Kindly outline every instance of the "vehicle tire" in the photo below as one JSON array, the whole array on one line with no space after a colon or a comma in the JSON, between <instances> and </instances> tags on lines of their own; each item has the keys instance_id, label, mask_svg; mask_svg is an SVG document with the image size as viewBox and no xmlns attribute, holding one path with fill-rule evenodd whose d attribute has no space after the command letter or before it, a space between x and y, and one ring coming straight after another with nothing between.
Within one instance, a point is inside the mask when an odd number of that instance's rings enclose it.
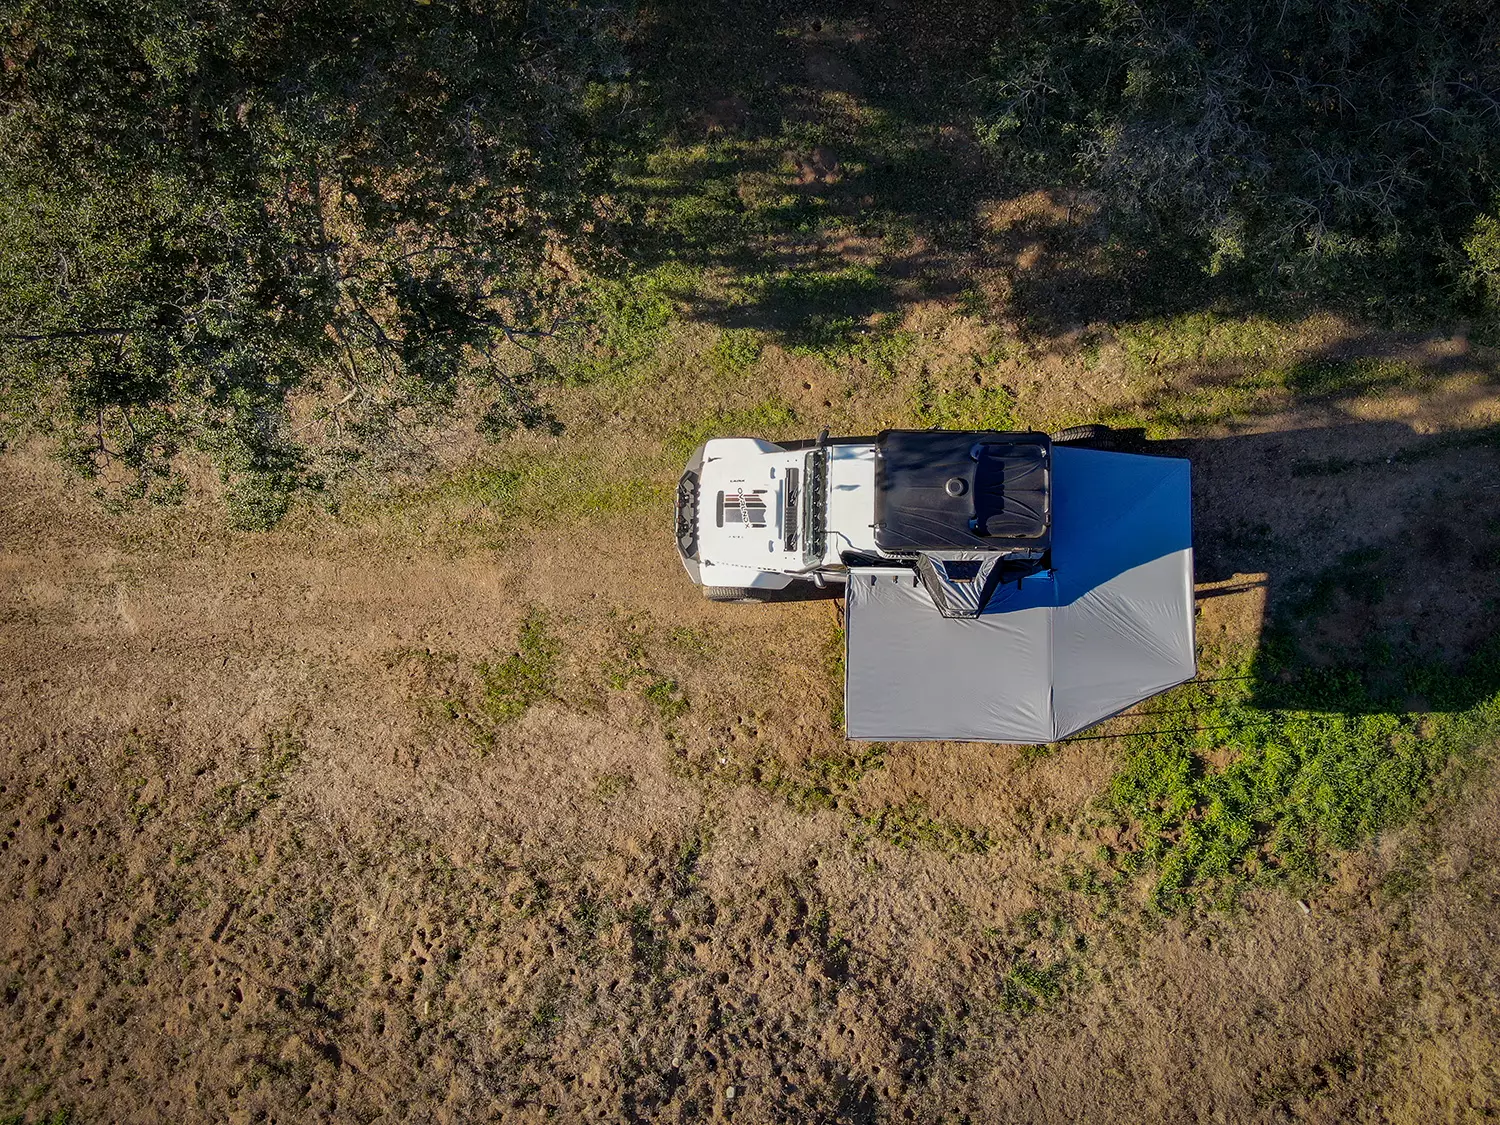
<instances>
[{"instance_id":1,"label":"vehicle tire","mask_svg":"<svg viewBox=\"0 0 1500 1125\"><path fill-rule=\"evenodd\" d=\"M1086 424L1067 428L1052 434L1051 441L1055 444L1076 444L1102 442L1107 442L1115 435L1112 428L1103 424Z\"/></svg>"},{"instance_id":2,"label":"vehicle tire","mask_svg":"<svg viewBox=\"0 0 1500 1125\"><path fill-rule=\"evenodd\" d=\"M1102 424L1089 424L1065 429L1052 436L1052 443L1103 451L1150 455L1145 427L1130 427L1121 429Z\"/></svg>"},{"instance_id":3,"label":"vehicle tire","mask_svg":"<svg viewBox=\"0 0 1500 1125\"><path fill-rule=\"evenodd\" d=\"M745 588L714 586L703 586L702 591L703 597L710 601L732 603L746 603L760 601L755 595L755 591L750 588Z\"/></svg>"}]
</instances>

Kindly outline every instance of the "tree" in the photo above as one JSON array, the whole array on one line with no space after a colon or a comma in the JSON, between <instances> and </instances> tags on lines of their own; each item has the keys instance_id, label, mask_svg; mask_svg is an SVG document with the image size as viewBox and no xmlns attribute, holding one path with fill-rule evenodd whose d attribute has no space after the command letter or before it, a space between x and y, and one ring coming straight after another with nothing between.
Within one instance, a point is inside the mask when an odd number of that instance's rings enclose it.
<instances>
[{"instance_id":1,"label":"tree","mask_svg":"<svg viewBox=\"0 0 1500 1125\"><path fill-rule=\"evenodd\" d=\"M560 0L279 0L248 6L225 0L22 0L0 24L0 415L8 435L45 432L74 468L128 494L162 493L193 451L209 454L225 478L236 518L249 525L274 523L297 488L324 484L343 473L421 455L424 430L461 406L474 409L488 433L549 421L533 394L534 369L502 355L547 333L560 315L571 271L602 249L611 148L625 82L616 17L606 6Z\"/></svg>"},{"instance_id":2,"label":"tree","mask_svg":"<svg viewBox=\"0 0 1500 1125\"><path fill-rule=\"evenodd\" d=\"M1117 221L1164 240L1191 243L1209 271L1236 271L1260 288L1425 299L1436 285L1457 289L1463 257L1458 248L1493 193L1500 160L1500 9L1480 0L1231 0L1043 0L1029 5L995 53L989 138L1012 152L1048 151L1098 189Z\"/></svg>"}]
</instances>

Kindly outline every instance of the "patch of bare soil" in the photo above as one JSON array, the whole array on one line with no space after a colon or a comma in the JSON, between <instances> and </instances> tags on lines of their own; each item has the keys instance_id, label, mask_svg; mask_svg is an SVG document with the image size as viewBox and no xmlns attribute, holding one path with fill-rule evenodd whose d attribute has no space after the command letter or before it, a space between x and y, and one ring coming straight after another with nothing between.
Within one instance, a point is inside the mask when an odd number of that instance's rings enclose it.
<instances>
[{"instance_id":1,"label":"patch of bare soil","mask_svg":"<svg viewBox=\"0 0 1500 1125\"><path fill-rule=\"evenodd\" d=\"M1500 555L1500 454L1490 430L1453 430L1423 435L1412 424L1380 421L1311 426L1296 417L1277 420L1285 429L1176 443L1194 462L1199 577L1231 589L1261 587L1260 599L1300 620L1300 641L1305 651L1339 661L1377 638L1451 661L1493 635ZM1212 628L1228 630L1227 605L1204 610ZM1217 591L1205 590L1205 604L1218 601Z\"/></svg>"},{"instance_id":2,"label":"patch of bare soil","mask_svg":"<svg viewBox=\"0 0 1500 1125\"><path fill-rule=\"evenodd\" d=\"M1267 892L1228 915L1155 923L1127 902L1109 909L1064 878L1075 860L1130 843L1094 815L1114 766L1111 741L1074 741L1044 753L962 743L853 747L839 736L836 603L721 606L697 597L653 521L621 516L509 538L505 550L446 552L326 519L266 536L232 535L193 510L110 519L60 490L49 467L15 456L0 464L0 794L1 1106L34 1117L66 1107L80 1120L1415 1121L1472 1119L1500 1110L1495 916L1500 779L1478 775L1450 794L1452 811L1349 855L1331 888L1307 901ZM1397 545L1486 502L1492 447L1436 447L1406 426L1359 422L1194 442L1204 638L1249 642L1286 585L1288 551L1304 575L1362 545ZM1430 612L1476 629L1487 579L1474 567ZM532 675L524 629L540 620L549 657Z\"/></svg>"}]
</instances>

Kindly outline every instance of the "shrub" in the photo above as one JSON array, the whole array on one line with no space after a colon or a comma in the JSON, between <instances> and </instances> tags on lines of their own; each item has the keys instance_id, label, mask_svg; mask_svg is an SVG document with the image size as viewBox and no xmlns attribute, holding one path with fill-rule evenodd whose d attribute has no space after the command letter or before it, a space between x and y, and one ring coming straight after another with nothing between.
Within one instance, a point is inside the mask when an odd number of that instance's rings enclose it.
<instances>
[{"instance_id":1,"label":"shrub","mask_svg":"<svg viewBox=\"0 0 1500 1125\"><path fill-rule=\"evenodd\" d=\"M1428 302L1452 281L1449 264L1476 217L1473 200L1489 198L1500 141L1492 119L1500 76L1500 10L1462 0L1423 0L1408 4L1370 4L1352 0L1246 0L1209 4L1180 0L1032 0L995 51L984 138L1014 161L1079 175L1101 194L1117 232L1130 230L1132 239L1179 253L1186 247L1205 272L1236 275L1255 290L1316 290L1341 298L1352 290L1376 304ZM1482 258L1488 226L1472 234Z\"/></svg>"}]
</instances>

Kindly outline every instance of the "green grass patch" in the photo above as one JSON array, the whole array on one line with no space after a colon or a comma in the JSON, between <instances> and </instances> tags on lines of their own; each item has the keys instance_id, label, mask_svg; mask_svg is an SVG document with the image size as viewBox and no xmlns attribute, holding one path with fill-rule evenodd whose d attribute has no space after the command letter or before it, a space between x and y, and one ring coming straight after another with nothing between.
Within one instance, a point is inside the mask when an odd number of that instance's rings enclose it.
<instances>
[{"instance_id":1,"label":"green grass patch","mask_svg":"<svg viewBox=\"0 0 1500 1125\"><path fill-rule=\"evenodd\" d=\"M635 784L635 780L631 775L607 772L602 774L597 778L594 791L596 797L600 800L606 802L611 801L633 788Z\"/></svg>"},{"instance_id":2,"label":"green grass patch","mask_svg":"<svg viewBox=\"0 0 1500 1125\"><path fill-rule=\"evenodd\" d=\"M1120 328L1118 338L1128 369L1135 374L1156 370L1193 366L1212 366L1234 361L1273 361L1284 353L1287 343L1287 331L1273 321L1257 317L1241 318L1227 317L1211 312L1199 312L1176 317L1150 320Z\"/></svg>"},{"instance_id":3,"label":"green grass patch","mask_svg":"<svg viewBox=\"0 0 1500 1125\"><path fill-rule=\"evenodd\" d=\"M1220 425L1266 410L1285 397L1288 387L1287 369L1277 366L1291 345L1288 331L1273 321L1261 317L1230 318L1210 311L1150 320L1123 327L1116 333L1128 373L1149 389L1139 407L1107 414L1106 421L1119 425L1145 424L1151 437L1170 437L1183 431Z\"/></svg>"},{"instance_id":4,"label":"green grass patch","mask_svg":"<svg viewBox=\"0 0 1500 1125\"><path fill-rule=\"evenodd\" d=\"M705 353L705 358L711 370L724 377L744 374L754 367L762 355L763 346L759 333L751 329L732 329L722 331L714 343Z\"/></svg>"},{"instance_id":5,"label":"green grass patch","mask_svg":"<svg viewBox=\"0 0 1500 1125\"><path fill-rule=\"evenodd\" d=\"M846 679L846 635L842 625L835 625L825 633L822 649L823 665L825 673L832 685L830 713L830 724L833 730L841 735L845 732L846 712L844 707Z\"/></svg>"},{"instance_id":6,"label":"green grass patch","mask_svg":"<svg viewBox=\"0 0 1500 1125\"><path fill-rule=\"evenodd\" d=\"M1292 343L1289 333L1271 321L1260 318L1230 319L1210 313L1146 322L1121 329L1118 336L1128 371L1147 389L1139 406L1111 413L1107 420L1119 424L1144 423L1155 438L1223 424L1280 409L1296 398L1345 398L1424 390L1431 386L1432 374L1407 361L1373 357L1340 358L1324 357L1286 358Z\"/></svg>"},{"instance_id":7,"label":"green grass patch","mask_svg":"<svg viewBox=\"0 0 1500 1125\"><path fill-rule=\"evenodd\" d=\"M691 297L700 281L697 271L675 264L620 279L591 279L581 295L575 317L544 354L564 381L576 384L625 381L654 366L673 333L679 303Z\"/></svg>"},{"instance_id":8,"label":"green grass patch","mask_svg":"<svg viewBox=\"0 0 1500 1125\"><path fill-rule=\"evenodd\" d=\"M1422 389L1430 383L1430 375L1415 365L1405 361L1369 357L1350 359L1317 358L1300 361L1278 372L1287 388L1300 395L1311 397L1350 397Z\"/></svg>"},{"instance_id":9,"label":"green grass patch","mask_svg":"<svg viewBox=\"0 0 1500 1125\"><path fill-rule=\"evenodd\" d=\"M951 854L985 854L994 843L987 833L932 814L922 802L915 800L900 806L884 806L861 817L862 822L877 836L898 847L940 851Z\"/></svg>"},{"instance_id":10,"label":"green grass patch","mask_svg":"<svg viewBox=\"0 0 1500 1125\"><path fill-rule=\"evenodd\" d=\"M478 680L477 709L491 724L505 724L517 719L536 703L554 697L557 663L561 650L560 644L551 633L546 616L534 609L521 624L516 651L501 658L481 661L475 664L474 670Z\"/></svg>"},{"instance_id":11,"label":"green grass patch","mask_svg":"<svg viewBox=\"0 0 1500 1125\"><path fill-rule=\"evenodd\" d=\"M984 385L969 379L956 386L945 386L925 376L915 387L912 396L912 412L915 424L921 427L936 427L945 429L978 430L988 429L1007 430L1015 428L1014 411L1015 397L1003 388Z\"/></svg>"},{"instance_id":12,"label":"green grass patch","mask_svg":"<svg viewBox=\"0 0 1500 1125\"><path fill-rule=\"evenodd\" d=\"M468 665L455 653L399 648L389 656L390 662L414 662L425 676L430 693L422 709L439 721L457 723L467 732L480 756L494 750L503 728L515 721L540 702L558 699L558 667L563 649L545 613L533 608L519 627L515 650L502 655L498 653Z\"/></svg>"},{"instance_id":13,"label":"green grass patch","mask_svg":"<svg viewBox=\"0 0 1500 1125\"><path fill-rule=\"evenodd\" d=\"M721 411L679 428L668 439L667 448L674 461L680 462L707 440L717 437L761 437L771 440L788 436L799 420L794 410L779 398L771 398L745 407Z\"/></svg>"},{"instance_id":14,"label":"green grass patch","mask_svg":"<svg viewBox=\"0 0 1500 1125\"><path fill-rule=\"evenodd\" d=\"M871 267L860 265L853 265L833 270L795 269L763 277L760 281L763 296L768 300L800 310L854 312L885 296L888 289Z\"/></svg>"},{"instance_id":15,"label":"green grass patch","mask_svg":"<svg viewBox=\"0 0 1500 1125\"><path fill-rule=\"evenodd\" d=\"M625 173L624 183L644 200L647 225L660 239L677 250L709 259L744 256L752 245L771 231L765 212L786 194L778 185L773 191L756 190L762 176L748 170L775 160L772 137L761 143L732 139L690 145L670 144L644 155L638 167Z\"/></svg>"},{"instance_id":16,"label":"green grass patch","mask_svg":"<svg viewBox=\"0 0 1500 1125\"><path fill-rule=\"evenodd\" d=\"M74 1125L76 1120L70 1108L63 1107L34 1114L22 1110L0 1114L0 1125Z\"/></svg>"},{"instance_id":17,"label":"green grass patch","mask_svg":"<svg viewBox=\"0 0 1500 1125\"><path fill-rule=\"evenodd\" d=\"M1001 984L1001 1005L1005 1010L1022 1015L1031 1013L1039 1007L1061 995L1064 966L1059 965L1044 967L1027 958L1020 958L1015 961L1006 972Z\"/></svg>"},{"instance_id":18,"label":"green grass patch","mask_svg":"<svg viewBox=\"0 0 1500 1125\"><path fill-rule=\"evenodd\" d=\"M617 691L634 691L651 707L668 743L675 747L680 746L680 723L692 707L677 677L665 668L708 656L713 645L706 634L688 627L665 629L657 627L644 615L610 611L615 651L604 661L603 670L607 684Z\"/></svg>"},{"instance_id":19,"label":"green grass patch","mask_svg":"<svg viewBox=\"0 0 1500 1125\"><path fill-rule=\"evenodd\" d=\"M678 722L689 712L690 706L678 682L670 677L660 675L649 679L641 688L641 695L654 709L664 730L674 733Z\"/></svg>"},{"instance_id":20,"label":"green grass patch","mask_svg":"<svg viewBox=\"0 0 1500 1125\"><path fill-rule=\"evenodd\" d=\"M1240 376L1184 385L1168 384L1153 391L1139 407L1123 411L1105 411L1103 421L1122 427L1144 424L1151 438L1171 437L1185 431L1220 425L1268 411L1286 397L1284 373L1273 368L1262 368Z\"/></svg>"},{"instance_id":21,"label":"green grass patch","mask_svg":"<svg viewBox=\"0 0 1500 1125\"><path fill-rule=\"evenodd\" d=\"M883 378L894 378L915 351L916 335L910 331L888 328L883 321L879 325L856 334L845 348L826 349L819 353L825 362L850 361L868 368L874 374Z\"/></svg>"},{"instance_id":22,"label":"green grass patch","mask_svg":"<svg viewBox=\"0 0 1500 1125\"><path fill-rule=\"evenodd\" d=\"M801 813L837 808L849 798L860 781L867 774L883 768L889 748L883 743L871 743L848 752L811 756L801 768L789 766L778 759L758 759L746 765L735 765L731 772L765 792L780 797Z\"/></svg>"},{"instance_id":23,"label":"green grass patch","mask_svg":"<svg viewBox=\"0 0 1500 1125\"><path fill-rule=\"evenodd\" d=\"M609 464L580 444L545 452L515 452L497 463L466 468L432 484L402 493L385 505L408 514L434 516L445 512L463 519L481 515L491 522L544 526L611 516L669 505L670 487L649 475L655 467L645 457L618 465Z\"/></svg>"},{"instance_id":24,"label":"green grass patch","mask_svg":"<svg viewBox=\"0 0 1500 1125\"><path fill-rule=\"evenodd\" d=\"M855 265L833 270L797 269L752 277L747 284L747 299L759 304L780 333L787 348L795 354L814 356L832 364L852 357L882 367L894 366L911 346L908 334L884 331L871 320L890 300L890 286L868 266Z\"/></svg>"},{"instance_id":25,"label":"green grass patch","mask_svg":"<svg viewBox=\"0 0 1500 1125\"><path fill-rule=\"evenodd\" d=\"M1136 720L1155 729L1124 737L1126 749L1107 798L1117 812L1140 823L1142 847L1116 861L1126 876L1144 868L1155 871L1152 904L1169 912L1200 898L1228 902L1245 886L1318 880L1333 850L1352 846L1379 831L1400 824L1420 808L1447 764L1500 733L1500 645L1492 644L1458 670L1415 660L1377 677L1363 665L1318 666L1300 661L1287 634L1274 634L1257 652L1227 664L1220 682L1188 684L1163 697L1154 714ZM1394 701L1416 695L1428 700L1431 711L1407 712Z\"/></svg>"},{"instance_id":26,"label":"green grass patch","mask_svg":"<svg viewBox=\"0 0 1500 1125\"><path fill-rule=\"evenodd\" d=\"M1351 550L1320 571L1291 577L1279 588L1258 646L1214 654L1215 678L1186 684L1160 697L1133 719L1107 799L1115 814L1138 825L1138 847L1099 857L1101 879L1153 872L1152 903L1166 912L1197 901L1231 902L1247 885L1314 884L1326 874L1330 856L1408 820L1429 802L1439 779L1461 775L1480 750L1500 737L1500 637L1487 629L1468 641L1413 631L1401 615L1381 613L1381 606L1410 587L1403 541ZM1095 872L1082 872L1079 883L1093 883Z\"/></svg>"}]
</instances>

